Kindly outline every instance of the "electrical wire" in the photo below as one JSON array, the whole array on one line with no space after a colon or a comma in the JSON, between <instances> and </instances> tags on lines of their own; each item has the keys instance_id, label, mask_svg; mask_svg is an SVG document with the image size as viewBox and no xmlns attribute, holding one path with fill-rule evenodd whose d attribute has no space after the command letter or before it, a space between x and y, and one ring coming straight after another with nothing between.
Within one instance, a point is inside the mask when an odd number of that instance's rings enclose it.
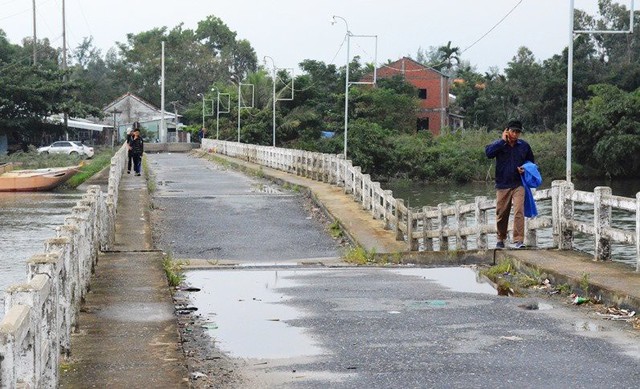
<instances>
[{"instance_id":1,"label":"electrical wire","mask_svg":"<svg viewBox=\"0 0 640 389\"><path fill-rule=\"evenodd\" d=\"M522 4L524 0L519 0L517 4L516 4L496 23L486 32L481 36L477 39L470 45L460 52L461 55L470 49L478 43L488 35L503 22L508 17ZM426 69L405 70L396 68L384 64L380 66L394 70L399 71L404 71L405 73L414 72L425 71ZM437 67L445 64L450 61L443 61L439 63L429 65L429 67Z\"/></svg>"}]
</instances>

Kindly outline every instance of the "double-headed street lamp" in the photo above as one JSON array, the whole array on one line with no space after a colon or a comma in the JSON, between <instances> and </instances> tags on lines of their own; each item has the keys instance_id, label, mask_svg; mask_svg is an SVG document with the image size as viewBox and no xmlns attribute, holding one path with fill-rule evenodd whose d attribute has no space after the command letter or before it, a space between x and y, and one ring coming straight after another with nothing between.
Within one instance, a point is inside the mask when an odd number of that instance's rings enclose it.
<instances>
[{"instance_id":1,"label":"double-headed street lamp","mask_svg":"<svg viewBox=\"0 0 640 389\"><path fill-rule=\"evenodd\" d=\"M571 182L572 169L571 165L572 155L572 117L573 97L572 93L573 83L573 63L574 39L576 35L581 34L629 34L633 33L634 25L634 0L631 0L630 7L630 18L628 30L574 30L574 0L570 0L569 29L568 65L567 78L567 109L566 162L566 181Z\"/></svg>"},{"instance_id":2,"label":"double-headed street lamp","mask_svg":"<svg viewBox=\"0 0 640 389\"><path fill-rule=\"evenodd\" d=\"M277 76L278 68L276 68L273 58L269 56L264 57L265 63L267 58L271 60L273 68L272 75L272 97L273 113L272 118L273 122L272 125L272 129L273 147L276 147L276 101L290 101L294 99L294 80L293 69L286 69L291 71L291 98L277 98L276 93L276 88Z\"/></svg>"},{"instance_id":3,"label":"double-headed street lamp","mask_svg":"<svg viewBox=\"0 0 640 389\"><path fill-rule=\"evenodd\" d=\"M272 129L273 147L276 147L276 69L275 62L271 56L265 56L264 58L265 62L268 57L271 60L273 68L272 75L272 108L273 106L272 113Z\"/></svg>"},{"instance_id":4,"label":"double-headed street lamp","mask_svg":"<svg viewBox=\"0 0 640 389\"><path fill-rule=\"evenodd\" d=\"M345 102L344 125L344 148L343 153L346 160L347 157L348 133L348 110L349 90L349 86L353 84L375 84L377 75L377 35L355 35L351 33L346 19L340 16L334 15L331 20L331 25L337 23L336 19L340 19L344 22L346 27L347 53L345 80ZM353 37L374 38L375 40L374 76L372 82L350 82L349 79L350 51L350 39Z\"/></svg>"},{"instance_id":5,"label":"double-headed street lamp","mask_svg":"<svg viewBox=\"0 0 640 389\"><path fill-rule=\"evenodd\" d=\"M246 109L254 107L255 97L255 89L254 84L246 84L242 83L238 80L237 84L238 88L238 107L237 112L238 110L237 123L237 142L240 143L241 127L241 117L240 113L242 108ZM252 95L251 100L251 106L243 105L242 86L250 86ZM235 83L235 77L232 76L231 81Z\"/></svg>"}]
</instances>

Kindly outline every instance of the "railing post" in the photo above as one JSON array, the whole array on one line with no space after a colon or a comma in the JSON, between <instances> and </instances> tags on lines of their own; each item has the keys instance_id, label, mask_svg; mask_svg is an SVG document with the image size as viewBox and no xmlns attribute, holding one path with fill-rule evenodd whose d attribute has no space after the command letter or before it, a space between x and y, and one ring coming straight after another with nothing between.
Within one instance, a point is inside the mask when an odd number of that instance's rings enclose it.
<instances>
[{"instance_id":1,"label":"railing post","mask_svg":"<svg viewBox=\"0 0 640 389\"><path fill-rule=\"evenodd\" d=\"M611 257L611 241L605 237L603 232L605 228L609 227L611 223L611 219L612 211L611 207L603 204L603 196L610 196L612 192L611 188L599 186L594 188L594 216L595 244L594 255L596 260L609 260Z\"/></svg>"},{"instance_id":2,"label":"railing post","mask_svg":"<svg viewBox=\"0 0 640 389\"><path fill-rule=\"evenodd\" d=\"M423 243L425 251L433 251L433 238L428 238L428 234L433 228L432 224L432 220L427 214L434 209L433 207L425 206L423 209L424 218L423 216Z\"/></svg>"},{"instance_id":3,"label":"railing post","mask_svg":"<svg viewBox=\"0 0 640 389\"><path fill-rule=\"evenodd\" d=\"M478 229L478 233L476 243L478 250L485 250L488 248L487 235L484 231L487 224L487 211L481 208L481 204L487 200L486 196L475 196L475 219L476 225Z\"/></svg>"},{"instance_id":4,"label":"railing post","mask_svg":"<svg viewBox=\"0 0 640 389\"><path fill-rule=\"evenodd\" d=\"M467 236L461 234L461 229L466 227L466 222L465 215L461 213L460 208L465 205L465 200L457 200L455 203L455 210L457 227L456 230L456 250L467 250Z\"/></svg>"},{"instance_id":5,"label":"railing post","mask_svg":"<svg viewBox=\"0 0 640 389\"><path fill-rule=\"evenodd\" d=\"M574 216L574 204L571 198L574 187L573 183L565 182L562 186L561 193L562 227L562 245L561 249L572 250L573 248L573 232L568 225L568 221L573 220Z\"/></svg>"},{"instance_id":6,"label":"railing post","mask_svg":"<svg viewBox=\"0 0 640 389\"><path fill-rule=\"evenodd\" d=\"M568 250L572 249L573 237L573 232L567 226L567 221L573 219L573 203L571 199L571 193L573 189L573 184L560 180L552 181L552 225L554 244L558 249L564 250Z\"/></svg>"},{"instance_id":7,"label":"railing post","mask_svg":"<svg viewBox=\"0 0 640 389\"><path fill-rule=\"evenodd\" d=\"M394 228L395 235L397 241L404 241L404 238L402 230L400 228L400 224L402 221L403 216L400 210L401 207L404 207L404 200L402 199L397 199L396 202L394 213L396 221ZM387 200L385 198L385 203L388 204ZM385 219L388 220L387 216Z\"/></svg>"},{"instance_id":8,"label":"railing post","mask_svg":"<svg viewBox=\"0 0 640 389\"><path fill-rule=\"evenodd\" d=\"M410 251L419 251L419 240L414 237L414 232L417 231L418 220L414 216L412 210L407 208L406 214L407 220L407 239L408 237Z\"/></svg>"},{"instance_id":9,"label":"railing post","mask_svg":"<svg viewBox=\"0 0 640 389\"><path fill-rule=\"evenodd\" d=\"M444 208L448 205L444 203L440 203L438 206L438 215L439 233L440 251L449 251L449 241L448 236L445 236L444 231L448 225L448 218L444 214Z\"/></svg>"}]
</instances>

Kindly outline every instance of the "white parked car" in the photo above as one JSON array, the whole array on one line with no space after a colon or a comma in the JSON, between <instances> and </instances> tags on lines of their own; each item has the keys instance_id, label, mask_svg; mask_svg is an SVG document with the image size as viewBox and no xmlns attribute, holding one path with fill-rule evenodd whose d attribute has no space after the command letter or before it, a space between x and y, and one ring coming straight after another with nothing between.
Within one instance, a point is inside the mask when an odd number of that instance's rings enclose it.
<instances>
[{"instance_id":1,"label":"white parked car","mask_svg":"<svg viewBox=\"0 0 640 389\"><path fill-rule=\"evenodd\" d=\"M94 154L94 148L83 144L82 142L78 141L73 141L73 143L77 145L82 147L84 151L84 155L88 158L92 158Z\"/></svg>"},{"instance_id":2,"label":"white parked car","mask_svg":"<svg viewBox=\"0 0 640 389\"><path fill-rule=\"evenodd\" d=\"M81 142L63 141L57 141L48 146L41 147L36 150L40 154L58 154L79 155L83 155L90 158L94 155L94 151L92 147L84 146Z\"/></svg>"}]
</instances>

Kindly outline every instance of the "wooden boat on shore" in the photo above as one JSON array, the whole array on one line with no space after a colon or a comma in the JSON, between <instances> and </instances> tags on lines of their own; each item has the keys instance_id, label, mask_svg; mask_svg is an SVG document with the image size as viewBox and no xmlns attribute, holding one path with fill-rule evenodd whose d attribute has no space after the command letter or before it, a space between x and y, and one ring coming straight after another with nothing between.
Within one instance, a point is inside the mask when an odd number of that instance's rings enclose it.
<instances>
[{"instance_id":1,"label":"wooden boat on shore","mask_svg":"<svg viewBox=\"0 0 640 389\"><path fill-rule=\"evenodd\" d=\"M8 164L0 165L0 192L31 191L45 191L50 190L65 182L72 176L79 171L79 166L51 168L20 170L14 170L13 164Z\"/></svg>"}]
</instances>

